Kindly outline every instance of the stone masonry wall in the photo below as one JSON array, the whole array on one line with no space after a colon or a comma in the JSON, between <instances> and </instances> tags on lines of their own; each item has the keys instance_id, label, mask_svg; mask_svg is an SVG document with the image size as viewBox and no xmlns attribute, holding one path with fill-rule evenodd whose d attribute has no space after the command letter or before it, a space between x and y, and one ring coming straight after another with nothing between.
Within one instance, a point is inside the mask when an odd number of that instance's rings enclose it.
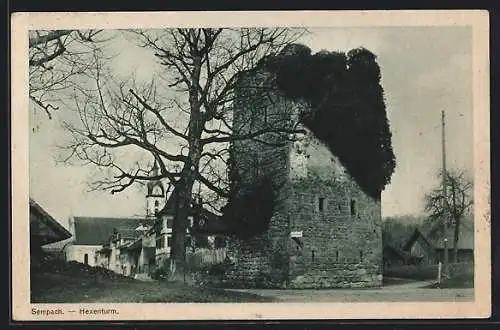
<instances>
[{"instance_id":1,"label":"stone masonry wall","mask_svg":"<svg viewBox=\"0 0 500 330\"><path fill-rule=\"evenodd\" d=\"M279 194L274 215L271 219L267 232L245 240L233 237L228 240L228 255L234 262L234 266L226 275L226 281L240 287L281 287L304 288L333 287L365 287L381 285L382 262L381 214L380 199L375 200L364 194L348 174L335 156L309 132L294 142L287 142L283 137L265 136L259 138L267 142L283 142L281 147L252 140L244 140L233 143L234 156L233 160L241 178L239 184L243 187L264 175L270 175ZM241 99L245 101L236 104L233 121L236 126L249 121L248 132L268 124L273 117L278 118L285 125L297 120L297 112L304 109L302 104L287 100L275 93L265 102L256 94L245 94ZM302 237L291 238L290 232L302 232ZM258 76L252 83L258 83L267 76ZM321 198L322 202L321 211L319 205Z\"/></svg>"},{"instance_id":2,"label":"stone masonry wall","mask_svg":"<svg viewBox=\"0 0 500 330\"><path fill-rule=\"evenodd\" d=\"M234 262L234 267L227 275L227 281L237 286L248 287L284 287L288 276L288 264L289 258L287 249L288 225L286 217L287 199L289 187L288 176L288 163L291 144L278 134L269 133L264 135L259 135L258 139L237 141L232 144L234 155L233 161L239 176L239 181L237 185L242 189L237 193L244 194L248 191L247 187L265 177L269 177L278 196L275 205L274 215L270 220L268 230L264 233L245 240L231 236L228 241L228 255ZM255 87L240 93L246 93L241 99L246 101L236 105L239 110L234 112L233 126L237 127L241 134L251 133L266 127L274 129L284 129L290 122L290 114L289 107L294 105L290 102L286 102L276 94L267 94L263 96L260 92L265 83L266 75L256 76L250 83Z\"/></svg>"},{"instance_id":3,"label":"stone masonry wall","mask_svg":"<svg viewBox=\"0 0 500 330\"><path fill-rule=\"evenodd\" d=\"M308 132L295 142L290 152L290 169L291 191L288 197L290 201L289 215L291 231L302 232L302 238L289 239L290 262L289 287L364 287L381 285L382 263L381 214L380 200L375 200L364 193L350 176L337 157L333 155L325 145Z\"/></svg>"},{"instance_id":4,"label":"stone masonry wall","mask_svg":"<svg viewBox=\"0 0 500 330\"><path fill-rule=\"evenodd\" d=\"M289 199L294 201L289 211L291 230L302 232L302 239L289 239L290 261L289 286L302 288L331 287L364 287L381 285L382 263L382 253L380 204L363 196L351 182L342 182L326 185L323 181L308 177L308 179L295 182ZM350 215L350 198L356 200L356 215ZM319 211L319 198L324 198L323 205L323 211Z\"/></svg>"}]
</instances>

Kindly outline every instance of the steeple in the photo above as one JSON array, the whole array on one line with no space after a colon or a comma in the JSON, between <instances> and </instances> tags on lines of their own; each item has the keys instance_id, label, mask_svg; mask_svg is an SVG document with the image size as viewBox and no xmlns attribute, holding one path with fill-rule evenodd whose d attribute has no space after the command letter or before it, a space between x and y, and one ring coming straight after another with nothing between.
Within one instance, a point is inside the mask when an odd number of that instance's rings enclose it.
<instances>
[{"instance_id":1,"label":"steeple","mask_svg":"<svg viewBox=\"0 0 500 330\"><path fill-rule=\"evenodd\" d=\"M151 170L152 176L157 176L158 174L158 168L156 160L155 161Z\"/></svg>"},{"instance_id":2,"label":"steeple","mask_svg":"<svg viewBox=\"0 0 500 330\"><path fill-rule=\"evenodd\" d=\"M154 217L159 210L164 207L166 197L165 194L165 190L162 182L158 179L151 179L147 184L147 192L146 196L147 210L147 217ZM158 166L156 160L150 172L150 177L156 177L159 175L158 170Z\"/></svg>"},{"instance_id":3,"label":"steeple","mask_svg":"<svg viewBox=\"0 0 500 330\"><path fill-rule=\"evenodd\" d=\"M153 179L147 182L147 197L152 196L163 196L164 198L165 192L164 187L162 183L159 179ZM151 170L151 174L150 177L157 177L158 175L158 167L156 161L155 162Z\"/></svg>"}]
</instances>

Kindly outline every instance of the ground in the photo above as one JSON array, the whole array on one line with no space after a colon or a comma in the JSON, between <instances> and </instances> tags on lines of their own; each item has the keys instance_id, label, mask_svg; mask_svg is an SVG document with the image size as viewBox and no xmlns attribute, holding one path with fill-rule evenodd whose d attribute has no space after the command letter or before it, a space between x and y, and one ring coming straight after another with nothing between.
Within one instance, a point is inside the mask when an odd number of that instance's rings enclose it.
<instances>
[{"instance_id":1,"label":"ground","mask_svg":"<svg viewBox=\"0 0 500 330\"><path fill-rule=\"evenodd\" d=\"M32 272L31 277L31 299L32 303L100 303L181 302L363 302L386 301L472 301L474 296L473 289L446 289L424 288L429 282L395 281L397 280L386 281L385 287L370 289L339 289L317 290L242 290L194 287L182 283L162 282L143 282L117 276L104 276L86 273L48 272Z\"/></svg>"},{"instance_id":2,"label":"ground","mask_svg":"<svg viewBox=\"0 0 500 330\"><path fill-rule=\"evenodd\" d=\"M198 288L179 283L157 282L145 282L124 278L102 278L87 275L73 276L66 274L42 273L32 274L31 303L119 303L178 302L270 302L275 299L244 292L230 292L222 289Z\"/></svg>"},{"instance_id":3,"label":"ground","mask_svg":"<svg viewBox=\"0 0 500 330\"><path fill-rule=\"evenodd\" d=\"M433 288L422 288L430 284L427 282L419 282L395 285L388 285L381 288L367 289L339 289L305 290L274 290L264 289L258 290L254 289L250 290L233 290L236 292L241 292L257 294L263 297L279 297L279 301L292 302L376 302L380 301L387 302L394 302L398 301L405 302L444 302L448 301L457 302L474 300L474 294L473 289L469 288L456 289L456 288L439 289Z\"/></svg>"}]
</instances>

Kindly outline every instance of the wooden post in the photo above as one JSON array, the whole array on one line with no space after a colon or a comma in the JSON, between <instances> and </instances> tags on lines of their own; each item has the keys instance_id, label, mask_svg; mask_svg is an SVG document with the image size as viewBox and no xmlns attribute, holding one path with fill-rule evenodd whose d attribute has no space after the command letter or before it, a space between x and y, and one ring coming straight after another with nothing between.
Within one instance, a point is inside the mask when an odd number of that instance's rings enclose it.
<instances>
[{"instance_id":1,"label":"wooden post","mask_svg":"<svg viewBox=\"0 0 500 330\"><path fill-rule=\"evenodd\" d=\"M445 129L445 113L443 109L442 114L442 173L442 182L443 206L442 204L443 210L443 226L444 234L443 269L443 273L445 274L447 273L448 255L447 241L448 223L447 215L446 208L447 210L446 200L447 196L446 179L447 177L446 166Z\"/></svg>"}]
</instances>

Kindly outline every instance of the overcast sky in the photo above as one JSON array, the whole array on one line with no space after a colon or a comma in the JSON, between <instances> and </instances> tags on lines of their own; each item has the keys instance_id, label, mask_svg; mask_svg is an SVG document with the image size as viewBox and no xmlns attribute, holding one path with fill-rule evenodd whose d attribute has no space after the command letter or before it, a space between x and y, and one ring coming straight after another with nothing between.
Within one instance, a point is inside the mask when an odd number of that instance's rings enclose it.
<instances>
[{"instance_id":1,"label":"overcast sky","mask_svg":"<svg viewBox=\"0 0 500 330\"><path fill-rule=\"evenodd\" d=\"M314 29L299 41L316 52L323 49L344 51L361 46L367 48L377 55L382 74L382 84L385 90L387 112L392 133L392 142L397 164L391 182L382 194L382 214L386 216L423 213L423 194L438 184L436 175L441 165L441 110L445 110L447 119L447 162L450 168L465 169L472 175L473 170L472 119L472 32L470 28L460 27L449 27L401 28L388 27L384 28L334 28ZM50 122L42 112L30 113L32 125L39 125L39 131L30 133L30 195L65 226L70 215L104 216L130 216L143 214L146 205L143 193L137 187L113 196L108 192L89 192L86 182L94 176L89 168L65 166L55 163L56 147L65 136L57 117ZM113 49L121 54L114 60L113 66L125 75L135 70L139 77L147 78L158 69L149 53L120 38L116 40Z\"/></svg>"}]
</instances>

